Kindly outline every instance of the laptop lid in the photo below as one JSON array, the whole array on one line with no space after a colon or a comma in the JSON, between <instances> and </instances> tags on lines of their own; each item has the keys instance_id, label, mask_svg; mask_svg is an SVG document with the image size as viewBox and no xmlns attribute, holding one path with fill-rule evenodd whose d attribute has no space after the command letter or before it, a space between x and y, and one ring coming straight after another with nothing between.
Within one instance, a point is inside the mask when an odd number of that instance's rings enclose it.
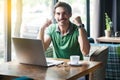
<instances>
[{"instance_id":1,"label":"laptop lid","mask_svg":"<svg viewBox=\"0 0 120 80\"><path fill-rule=\"evenodd\" d=\"M52 60L52 63L49 59L49 62L47 62L44 51L42 43L42 41L38 39L33 39L19 38L14 38L16 37L12 38L14 46L16 53L17 58L20 63L29 64L35 65L48 66L56 65L61 63L64 61L58 61L58 64L57 62Z\"/></svg>"}]
</instances>

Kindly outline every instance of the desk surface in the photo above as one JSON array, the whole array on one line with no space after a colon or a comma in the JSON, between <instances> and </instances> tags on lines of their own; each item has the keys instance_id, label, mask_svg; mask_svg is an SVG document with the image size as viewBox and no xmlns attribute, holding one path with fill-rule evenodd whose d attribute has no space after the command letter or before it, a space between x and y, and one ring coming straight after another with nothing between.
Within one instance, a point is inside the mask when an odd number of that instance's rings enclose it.
<instances>
[{"instance_id":1,"label":"desk surface","mask_svg":"<svg viewBox=\"0 0 120 80\"><path fill-rule=\"evenodd\" d=\"M101 67L102 65L102 63L101 62L97 62L90 61L86 62L90 64L89 65L75 66L71 66L69 65L65 66L61 64L62 65L49 67L47 68L38 66L30 65L20 64L17 62L7 62L0 64L0 73L1 75L14 76L18 77L23 76L27 76L36 80L74 80L80 77L88 74L95 71L97 69ZM60 60L64 60L66 62L70 61L66 59L58 59Z\"/></svg>"},{"instance_id":2,"label":"desk surface","mask_svg":"<svg viewBox=\"0 0 120 80\"><path fill-rule=\"evenodd\" d=\"M109 42L120 43L120 37L98 37L96 40L99 42Z\"/></svg>"}]
</instances>

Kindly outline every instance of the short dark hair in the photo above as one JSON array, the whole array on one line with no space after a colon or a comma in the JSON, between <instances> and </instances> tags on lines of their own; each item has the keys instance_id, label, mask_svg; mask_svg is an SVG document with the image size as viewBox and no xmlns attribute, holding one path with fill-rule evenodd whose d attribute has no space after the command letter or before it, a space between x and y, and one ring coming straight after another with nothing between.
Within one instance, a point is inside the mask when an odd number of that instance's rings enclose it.
<instances>
[{"instance_id":1,"label":"short dark hair","mask_svg":"<svg viewBox=\"0 0 120 80\"><path fill-rule=\"evenodd\" d=\"M53 13L55 13L55 9L58 7L64 7L68 12L69 13L71 14L72 13L72 9L70 5L68 3L62 2L57 2L55 6L54 5Z\"/></svg>"}]
</instances>

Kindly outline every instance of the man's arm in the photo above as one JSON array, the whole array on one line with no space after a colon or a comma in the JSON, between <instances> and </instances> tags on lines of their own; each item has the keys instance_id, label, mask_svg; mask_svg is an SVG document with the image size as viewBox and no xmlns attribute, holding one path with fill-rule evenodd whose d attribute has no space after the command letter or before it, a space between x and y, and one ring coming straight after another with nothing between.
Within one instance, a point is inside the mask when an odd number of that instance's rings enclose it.
<instances>
[{"instance_id":1,"label":"man's arm","mask_svg":"<svg viewBox=\"0 0 120 80\"><path fill-rule=\"evenodd\" d=\"M51 39L49 35L44 34L46 28L52 23L51 20L46 20L46 22L40 27L39 34L38 38L41 39L44 47L44 50L46 50L49 46L51 42Z\"/></svg>"},{"instance_id":2,"label":"man's arm","mask_svg":"<svg viewBox=\"0 0 120 80\"><path fill-rule=\"evenodd\" d=\"M90 46L89 42L87 38L87 34L84 28L83 27L79 27L81 28L78 28L79 34L78 39L78 43L79 41L81 52L84 54L82 55L86 55L89 54ZM80 17L79 16L75 18L73 22L78 26L82 25L82 22Z\"/></svg>"}]
</instances>

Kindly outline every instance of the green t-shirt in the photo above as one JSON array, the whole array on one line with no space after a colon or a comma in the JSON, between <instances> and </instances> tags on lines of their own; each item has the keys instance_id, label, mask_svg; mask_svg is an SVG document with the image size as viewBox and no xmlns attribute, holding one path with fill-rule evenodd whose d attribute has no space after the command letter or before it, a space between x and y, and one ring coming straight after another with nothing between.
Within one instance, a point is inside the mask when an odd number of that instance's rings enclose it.
<instances>
[{"instance_id":1,"label":"green t-shirt","mask_svg":"<svg viewBox=\"0 0 120 80\"><path fill-rule=\"evenodd\" d=\"M53 24L48 27L46 31L46 35L47 33L51 38L53 46L53 56L56 58L62 58L69 59L71 55L79 55L81 60L83 59L83 56L80 50L80 47L78 41L78 37L79 33L76 25L71 23L70 22L70 26L67 34L63 36L62 36L58 27L58 24Z\"/></svg>"}]
</instances>

